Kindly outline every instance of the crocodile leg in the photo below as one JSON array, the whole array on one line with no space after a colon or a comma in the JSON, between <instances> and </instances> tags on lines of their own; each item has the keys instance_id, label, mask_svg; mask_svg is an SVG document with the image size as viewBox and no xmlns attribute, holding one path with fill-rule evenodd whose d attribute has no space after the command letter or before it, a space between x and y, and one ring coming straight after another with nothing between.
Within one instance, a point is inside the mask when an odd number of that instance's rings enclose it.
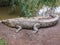
<instances>
[{"instance_id":1,"label":"crocodile leg","mask_svg":"<svg viewBox=\"0 0 60 45\"><path fill-rule=\"evenodd\" d=\"M34 30L33 33L37 33L39 29L40 25L39 23L36 23L33 27Z\"/></svg>"},{"instance_id":2,"label":"crocodile leg","mask_svg":"<svg viewBox=\"0 0 60 45\"><path fill-rule=\"evenodd\" d=\"M18 32L23 28L21 26L17 25L18 29L15 31Z\"/></svg>"}]
</instances>

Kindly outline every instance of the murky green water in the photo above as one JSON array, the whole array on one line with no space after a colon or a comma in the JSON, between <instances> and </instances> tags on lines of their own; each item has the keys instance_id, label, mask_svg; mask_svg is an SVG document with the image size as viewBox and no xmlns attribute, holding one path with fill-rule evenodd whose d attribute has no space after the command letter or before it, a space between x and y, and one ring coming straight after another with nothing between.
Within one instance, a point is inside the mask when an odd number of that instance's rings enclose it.
<instances>
[{"instance_id":1,"label":"murky green water","mask_svg":"<svg viewBox=\"0 0 60 45\"><path fill-rule=\"evenodd\" d=\"M19 15L18 11L17 11L13 14L8 14L8 12L9 8L7 7L0 7L0 20L12 18L18 17Z\"/></svg>"}]
</instances>

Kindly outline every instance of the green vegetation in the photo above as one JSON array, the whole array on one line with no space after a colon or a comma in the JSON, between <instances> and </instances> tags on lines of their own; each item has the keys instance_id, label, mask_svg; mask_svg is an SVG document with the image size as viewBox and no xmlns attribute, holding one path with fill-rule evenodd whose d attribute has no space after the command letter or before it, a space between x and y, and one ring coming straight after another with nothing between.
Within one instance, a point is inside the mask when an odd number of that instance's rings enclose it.
<instances>
[{"instance_id":1,"label":"green vegetation","mask_svg":"<svg viewBox=\"0 0 60 45\"><path fill-rule=\"evenodd\" d=\"M60 0L57 0L56 4L59 6L60 6Z\"/></svg>"},{"instance_id":2,"label":"green vegetation","mask_svg":"<svg viewBox=\"0 0 60 45\"><path fill-rule=\"evenodd\" d=\"M0 41L0 45L8 45L6 40L3 38L1 38Z\"/></svg>"},{"instance_id":3,"label":"green vegetation","mask_svg":"<svg viewBox=\"0 0 60 45\"><path fill-rule=\"evenodd\" d=\"M57 0L17 0L18 3L19 11L20 11L20 15L27 17L30 17L35 16L37 11L44 5L51 7L51 9L55 8L57 6L57 2L56 4ZM16 0L11 1L14 2L12 3L14 8L11 9L14 9L15 7L14 1L15 3Z\"/></svg>"},{"instance_id":4,"label":"green vegetation","mask_svg":"<svg viewBox=\"0 0 60 45\"><path fill-rule=\"evenodd\" d=\"M56 4L57 0L42 0L42 4L46 5L50 7L56 7L57 5Z\"/></svg>"},{"instance_id":5,"label":"green vegetation","mask_svg":"<svg viewBox=\"0 0 60 45\"><path fill-rule=\"evenodd\" d=\"M40 0L18 0L19 10L21 15L27 17L31 17L36 15L36 11L39 9L40 5Z\"/></svg>"}]
</instances>

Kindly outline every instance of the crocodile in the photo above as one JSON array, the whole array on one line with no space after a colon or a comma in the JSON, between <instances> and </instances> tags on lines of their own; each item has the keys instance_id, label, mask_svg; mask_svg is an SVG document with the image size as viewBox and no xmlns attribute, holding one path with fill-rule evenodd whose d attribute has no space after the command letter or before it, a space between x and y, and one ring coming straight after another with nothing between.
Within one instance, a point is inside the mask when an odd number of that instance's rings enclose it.
<instances>
[{"instance_id":1,"label":"crocodile","mask_svg":"<svg viewBox=\"0 0 60 45\"><path fill-rule=\"evenodd\" d=\"M1 21L2 23L8 26L13 28L17 28L16 32L18 32L22 29L28 29L32 28L34 30L33 33L39 32L38 31L39 29L43 27L47 27L57 24L58 20L59 20L59 16L57 15L49 15L53 18L47 19L41 19L37 17L29 18L22 18L24 17L19 18L7 19Z\"/></svg>"}]
</instances>

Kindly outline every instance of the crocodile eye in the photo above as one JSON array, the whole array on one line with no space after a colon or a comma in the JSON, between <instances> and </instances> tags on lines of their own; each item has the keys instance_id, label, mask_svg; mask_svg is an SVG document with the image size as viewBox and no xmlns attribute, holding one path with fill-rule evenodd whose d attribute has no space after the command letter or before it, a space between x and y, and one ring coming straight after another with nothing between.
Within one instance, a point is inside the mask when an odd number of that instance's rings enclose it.
<instances>
[{"instance_id":1,"label":"crocodile eye","mask_svg":"<svg viewBox=\"0 0 60 45\"><path fill-rule=\"evenodd\" d=\"M1 22L5 24L7 24L5 25L9 24L9 20L5 20Z\"/></svg>"},{"instance_id":2,"label":"crocodile eye","mask_svg":"<svg viewBox=\"0 0 60 45\"><path fill-rule=\"evenodd\" d=\"M42 26L42 24L39 25Z\"/></svg>"}]
</instances>

